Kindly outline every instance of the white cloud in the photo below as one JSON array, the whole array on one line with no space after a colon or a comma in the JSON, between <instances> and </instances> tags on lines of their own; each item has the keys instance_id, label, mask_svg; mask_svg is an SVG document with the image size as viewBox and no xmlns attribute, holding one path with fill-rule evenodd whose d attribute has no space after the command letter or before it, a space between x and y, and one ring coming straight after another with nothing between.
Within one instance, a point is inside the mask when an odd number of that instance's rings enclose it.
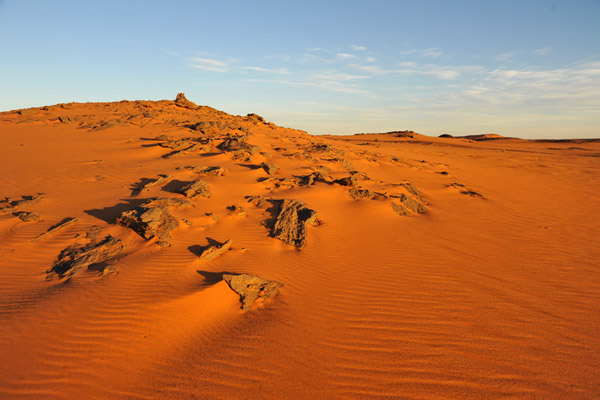
<instances>
[{"instance_id":1,"label":"white cloud","mask_svg":"<svg viewBox=\"0 0 600 400\"><path fill-rule=\"evenodd\" d=\"M363 46L352 44L351 46L354 50L359 51L363 51L367 50L367 48Z\"/></svg>"},{"instance_id":2,"label":"white cloud","mask_svg":"<svg viewBox=\"0 0 600 400\"><path fill-rule=\"evenodd\" d=\"M377 61L376 58L372 57L368 57L367 56L366 61L372 63Z\"/></svg>"},{"instance_id":3,"label":"white cloud","mask_svg":"<svg viewBox=\"0 0 600 400\"><path fill-rule=\"evenodd\" d=\"M198 69L210 71L215 72L229 72L228 64L225 62L213 59L203 58L192 58L192 67Z\"/></svg>"},{"instance_id":4,"label":"white cloud","mask_svg":"<svg viewBox=\"0 0 600 400\"><path fill-rule=\"evenodd\" d=\"M399 54L408 55L415 55L419 57L437 58L438 57L442 55L444 53L438 48L428 48L426 49L413 49L399 52L401 53Z\"/></svg>"},{"instance_id":5,"label":"white cloud","mask_svg":"<svg viewBox=\"0 0 600 400\"><path fill-rule=\"evenodd\" d=\"M284 68L275 69L267 68L256 66L236 66L235 68L246 70L275 74L278 74L287 75L292 73L288 70Z\"/></svg>"},{"instance_id":6,"label":"white cloud","mask_svg":"<svg viewBox=\"0 0 600 400\"><path fill-rule=\"evenodd\" d=\"M534 50L533 53L537 55L544 56L542 55L547 55L552 49L549 47L544 47L546 48L542 48Z\"/></svg>"},{"instance_id":7,"label":"white cloud","mask_svg":"<svg viewBox=\"0 0 600 400\"><path fill-rule=\"evenodd\" d=\"M340 59L345 60L343 59L348 59L355 58L356 56L352 54L344 53L338 53L337 56Z\"/></svg>"}]
</instances>

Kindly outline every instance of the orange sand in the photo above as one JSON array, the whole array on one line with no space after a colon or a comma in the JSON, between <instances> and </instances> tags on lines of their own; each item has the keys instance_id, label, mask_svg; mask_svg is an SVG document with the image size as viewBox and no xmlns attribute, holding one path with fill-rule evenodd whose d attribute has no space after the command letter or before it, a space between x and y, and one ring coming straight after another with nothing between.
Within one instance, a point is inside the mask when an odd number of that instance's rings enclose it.
<instances>
[{"instance_id":1,"label":"orange sand","mask_svg":"<svg viewBox=\"0 0 600 400\"><path fill-rule=\"evenodd\" d=\"M47 193L46 200L23 210L39 212L42 222L24 222L10 214L0 217L0 399L426 399L489 398L589 399L600 397L600 184L600 142L554 143L507 139L476 141L468 139L366 135L325 138L227 115L206 107L193 111L167 101L70 104L0 114L0 199ZM221 165L227 170L222 177L205 177L213 196L193 200L195 208L171 210L174 216L191 220L192 225L182 224L171 234L171 247L163 248L110 221L138 200L156 196L183 197L159 185L134 197L130 188L141 179L170 173L177 181L191 181L198 175L185 167ZM348 176L342 158L370 178L359 185L380 193L406 192L395 183L410 182L418 188L429 209L424 215L398 216L391 207L392 198L352 200L347 187L320 182L313 186L271 189L256 179L267 177L265 170L250 167L263 161L278 164L277 178L306 175L315 164L330 167L333 179ZM95 224L126 242L125 255L115 263L118 273L103 277L89 270L67 280L46 280L45 273L62 249L74 243L86 243L85 234ZM236 160L217 149L166 159L160 157L170 151L149 140L164 133L174 138L212 136L216 145L228 129L201 134L184 125L217 118L249 127L248 142L261 148L249 161ZM307 228L307 246L299 251L268 235L269 211L246 202L246 194L298 199L318 212L323 225ZM219 278L222 272L250 273L285 284L273 301L242 314L238 296ZM207 245L209 237L222 242L233 238L232 250L214 260L202 261L190 248ZM35 243L30 241L66 217L77 217L80 222ZM331 145L339 154L311 152L307 160L305 150L311 142ZM240 204L248 209L248 217L233 215L225 206ZM118 125L104 129L91 129L101 121L120 120ZM455 182L484 197L462 194ZM61 123L56 117L71 117L72 123Z\"/></svg>"}]
</instances>

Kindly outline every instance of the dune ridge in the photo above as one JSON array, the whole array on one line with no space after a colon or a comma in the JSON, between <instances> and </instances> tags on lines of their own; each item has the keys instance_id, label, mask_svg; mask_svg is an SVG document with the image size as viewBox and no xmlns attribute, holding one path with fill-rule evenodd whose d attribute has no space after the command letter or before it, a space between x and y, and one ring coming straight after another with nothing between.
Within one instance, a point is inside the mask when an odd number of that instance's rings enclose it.
<instances>
[{"instance_id":1,"label":"dune ridge","mask_svg":"<svg viewBox=\"0 0 600 400\"><path fill-rule=\"evenodd\" d=\"M309 398L314 399L597 398L600 394L600 271L600 225L596 216L599 202L600 142L539 141L481 136L484 140L426 136L410 131L344 136L319 136L269 123L258 115L236 116L190 102L181 93L175 101L124 101L112 103L73 103L0 113L2 173L0 177L0 320L0 397L8 399ZM47 276L62 250L99 241L108 236L119 239L124 248L116 255L69 276ZM277 296L264 303L260 297L245 313L239 296L222 278L245 273L283 284ZM154 204L173 218L153 210L148 230L168 226L168 234L146 235L118 218L144 204ZM282 220L284 235L274 228L284 205L293 205ZM41 200L12 209L17 201L44 193ZM19 212L36 212L40 221L19 219ZM77 219L56 231L48 230L70 219Z\"/></svg>"}]
</instances>

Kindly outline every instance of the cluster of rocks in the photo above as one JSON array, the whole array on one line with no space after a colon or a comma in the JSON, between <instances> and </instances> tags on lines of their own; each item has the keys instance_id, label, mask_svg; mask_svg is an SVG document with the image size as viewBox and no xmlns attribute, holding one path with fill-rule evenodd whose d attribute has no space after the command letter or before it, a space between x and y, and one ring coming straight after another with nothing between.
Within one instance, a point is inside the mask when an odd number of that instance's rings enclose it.
<instances>
[{"instance_id":1,"label":"cluster of rocks","mask_svg":"<svg viewBox=\"0 0 600 400\"><path fill-rule=\"evenodd\" d=\"M47 270L47 279L52 279L53 277L68 278L86 269L96 266L102 276L113 270L109 266L109 262L115 259L124 249L124 245L120 239L108 235L102 241L94 241L82 246L73 245L62 250L51 268Z\"/></svg>"},{"instance_id":2,"label":"cluster of rocks","mask_svg":"<svg viewBox=\"0 0 600 400\"><path fill-rule=\"evenodd\" d=\"M183 207L191 206L190 201L171 198L159 198L150 200L137 207L124 212L117 218L116 223L123 226L130 228L144 238L148 240L156 237L158 245L165 247L169 246L170 234L173 230L179 226L179 222L175 217L171 215L168 206Z\"/></svg>"},{"instance_id":3,"label":"cluster of rocks","mask_svg":"<svg viewBox=\"0 0 600 400\"><path fill-rule=\"evenodd\" d=\"M8 198L3 199L5 200L0 201L0 212L7 214L16 212L24 208L31 206L40 202L46 198L46 194L40 194L32 196L24 196L19 200L11 200Z\"/></svg>"}]
</instances>

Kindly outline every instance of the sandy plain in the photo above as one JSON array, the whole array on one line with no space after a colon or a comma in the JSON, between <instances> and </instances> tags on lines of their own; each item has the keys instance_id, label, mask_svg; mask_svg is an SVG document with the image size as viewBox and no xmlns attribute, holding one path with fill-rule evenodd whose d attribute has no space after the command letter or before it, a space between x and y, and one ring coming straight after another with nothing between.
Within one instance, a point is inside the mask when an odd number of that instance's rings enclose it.
<instances>
[{"instance_id":1,"label":"sandy plain","mask_svg":"<svg viewBox=\"0 0 600 400\"><path fill-rule=\"evenodd\" d=\"M0 113L0 209L0 392L0 399L444 399L485 398L589 399L600 398L600 141L549 142L502 138L434 138L408 132L343 136L318 136L268 123L257 116L234 116L180 99L175 101L66 104ZM167 207L178 223L165 247L116 222L121 214L157 196L191 201L191 207ZM97 242L110 234L124 246L117 256L64 277L47 273L63 249ZM307 236L305 246L299 249L272 236L279 199L297 199L318 213L315 226L299 223ZM222 278L225 273L250 274L283 283L279 295L264 303L258 300L247 313L241 310L240 297ZM198 178L207 183L211 197L186 198L179 190ZM210 261L198 257L209 244L222 243L231 238L231 248ZM35 239L67 218L77 218L71 225ZM200 170L213 165L224 168L220 177ZM42 193L46 197L21 207L17 202ZM37 212L40 221L22 221L23 212ZM157 185L142 187L162 175L169 176Z\"/></svg>"}]
</instances>

